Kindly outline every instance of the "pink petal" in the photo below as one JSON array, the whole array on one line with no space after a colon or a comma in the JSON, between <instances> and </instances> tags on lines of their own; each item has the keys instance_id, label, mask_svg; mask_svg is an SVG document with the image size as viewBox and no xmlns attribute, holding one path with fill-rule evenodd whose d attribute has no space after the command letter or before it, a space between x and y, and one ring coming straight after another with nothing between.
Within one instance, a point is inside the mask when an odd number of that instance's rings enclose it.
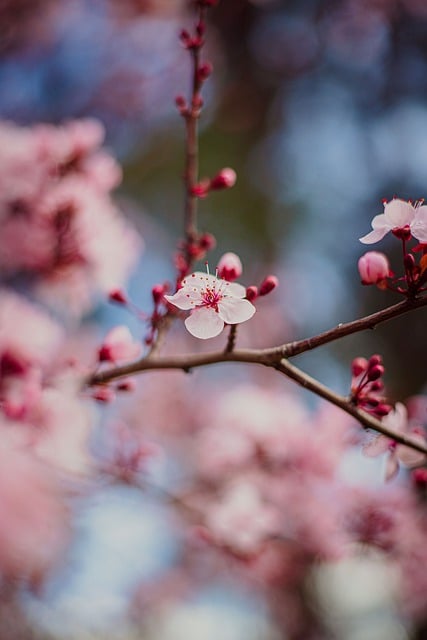
<instances>
[{"instance_id":1,"label":"pink petal","mask_svg":"<svg viewBox=\"0 0 427 640\"><path fill-rule=\"evenodd\" d=\"M395 477L399 469L399 466L398 461L394 453L391 453L388 457L386 462L385 481L389 481Z\"/></svg>"},{"instance_id":2,"label":"pink petal","mask_svg":"<svg viewBox=\"0 0 427 640\"><path fill-rule=\"evenodd\" d=\"M207 339L212 338L220 334L224 327L224 322L216 311L209 307L199 307L195 309L185 321L185 325L188 331L194 336L201 339Z\"/></svg>"},{"instance_id":3,"label":"pink petal","mask_svg":"<svg viewBox=\"0 0 427 640\"><path fill-rule=\"evenodd\" d=\"M422 453L404 445L398 445L396 453L398 458L400 462L409 467L417 466L423 463L427 457ZM412 439L422 445L426 446L426 440L424 436L420 433L416 431L410 431L408 434Z\"/></svg>"},{"instance_id":4,"label":"pink petal","mask_svg":"<svg viewBox=\"0 0 427 640\"><path fill-rule=\"evenodd\" d=\"M366 456L371 457L375 457L384 453L388 450L391 440L383 435L380 435L375 437L363 446L363 452Z\"/></svg>"},{"instance_id":5,"label":"pink petal","mask_svg":"<svg viewBox=\"0 0 427 640\"><path fill-rule=\"evenodd\" d=\"M391 227L397 227L401 228L411 223L415 215L415 209L411 203L396 198L385 204L384 211L384 215L389 222Z\"/></svg>"},{"instance_id":6,"label":"pink petal","mask_svg":"<svg viewBox=\"0 0 427 640\"><path fill-rule=\"evenodd\" d=\"M249 320L254 315L256 308L247 300L239 298L231 298L225 297L218 304L219 315L223 321L229 324L237 324Z\"/></svg>"}]
</instances>

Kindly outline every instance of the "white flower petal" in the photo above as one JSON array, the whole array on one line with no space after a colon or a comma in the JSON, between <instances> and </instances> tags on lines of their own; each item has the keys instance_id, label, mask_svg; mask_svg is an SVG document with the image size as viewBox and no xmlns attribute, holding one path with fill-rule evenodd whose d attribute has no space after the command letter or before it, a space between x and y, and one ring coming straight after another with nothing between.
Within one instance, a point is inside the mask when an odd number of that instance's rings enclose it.
<instances>
[{"instance_id":1,"label":"white flower petal","mask_svg":"<svg viewBox=\"0 0 427 640\"><path fill-rule=\"evenodd\" d=\"M415 217L411 225L411 230L414 237L418 239L418 241L423 243L427 243L427 206L424 205L417 208Z\"/></svg>"},{"instance_id":2,"label":"white flower petal","mask_svg":"<svg viewBox=\"0 0 427 640\"><path fill-rule=\"evenodd\" d=\"M221 290L226 296L231 296L237 298L246 298L246 288L242 285L238 283L233 282L233 283L227 282L222 285Z\"/></svg>"},{"instance_id":3,"label":"white flower petal","mask_svg":"<svg viewBox=\"0 0 427 640\"><path fill-rule=\"evenodd\" d=\"M236 324L247 321L254 315L256 308L247 300L239 298L225 297L219 302L218 307L219 315L223 321L229 324Z\"/></svg>"},{"instance_id":4,"label":"white flower petal","mask_svg":"<svg viewBox=\"0 0 427 640\"><path fill-rule=\"evenodd\" d=\"M213 308L207 307L197 307L185 321L185 325L188 331L194 336L201 339L207 339L212 338L220 334L224 327L224 322Z\"/></svg>"},{"instance_id":5,"label":"white flower petal","mask_svg":"<svg viewBox=\"0 0 427 640\"><path fill-rule=\"evenodd\" d=\"M184 287L177 292L172 296L166 295L164 296L166 300L180 309L185 310L193 309L197 304L201 304L202 300L201 299L200 292L195 292L188 289L188 287Z\"/></svg>"},{"instance_id":6,"label":"white flower petal","mask_svg":"<svg viewBox=\"0 0 427 640\"><path fill-rule=\"evenodd\" d=\"M408 202L396 198L385 204L384 210L384 214L388 221L389 221L392 228L397 227L401 228L411 223L415 215L415 208Z\"/></svg>"},{"instance_id":7,"label":"white flower petal","mask_svg":"<svg viewBox=\"0 0 427 640\"><path fill-rule=\"evenodd\" d=\"M182 282L184 288L190 288L191 290L195 289L199 290L207 287L212 288L219 286L219 281L214 275L201 272L195 272L190 275L185 277Z\"/></svg>"},{"instance_id":8,"label":"white flower petal","mask_svg":"<svg viewBox=\"0 0 427 640\"><path fill-rule=\"evenodd\" d=\"M385 214L379 214L373 218L371 225L374 230L359 239L361 243L367 244L371 244L379 241L390 231L392 227L386 218Z\"/></svg>"}]
</instances>

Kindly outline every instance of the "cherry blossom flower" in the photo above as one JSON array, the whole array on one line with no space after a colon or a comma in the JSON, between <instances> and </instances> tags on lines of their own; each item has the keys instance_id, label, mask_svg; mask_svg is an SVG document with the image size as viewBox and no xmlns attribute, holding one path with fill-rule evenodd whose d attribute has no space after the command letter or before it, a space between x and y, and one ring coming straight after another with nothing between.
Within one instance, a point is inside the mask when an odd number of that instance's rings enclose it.
<instances>
[{"instance_id":1,"label":"cherry blossom flower","mask_svg":"<svg viewBox=\"0 0 427 640\"><path fill-rule=\"evenodd\" d=\"M389 231L409 227L411 234L421 242L427 242L427 206L419 203L414 204L397 198L395 198L384 204L384 213L374 217L372 221L372 226L373 230L361 238L360 241L365 244L370 244L375 243L382 239Z\"/></svg>"},{"instance_id":2,"label":"cherry blossom flower","mask_svg":"<svg viewBox=\"0 0 427 640\"><path fill-rule=\"evenodd\" d=\"M370 457L374 457L383 453L388 452L388 456L386 466L386 480L391 480L397 473L399 469L399 463L412 467L422 464L425 459L424 454L409 447L398 443L391 439L383 435L379 435L364 446L364 453ZM388 427L403 435L410 435L413 439L424 445L426 441L420 430L415 427L410 427L408 421L407 408L401 403L396 403L395 409L383 419L383 423Z\"/></svg>"},{"instance_id":3,"label":"cherry blossom flower","mask_svg":"<svg viewBox=\"0 0 427 640\"><path fill-rule=\"evenodd\" d=\"M245 299L246 291L242 285L221 280L213 275L200 272L195 272L182 281L182 287L173 296L164 296L170 303L183 310L193 310L185 322L186 329L194 336L201 339L213 338L221 333L225 324L237 324L249 320L254 314L256 309L249 301Z\"/></svg>"}]
</instances>

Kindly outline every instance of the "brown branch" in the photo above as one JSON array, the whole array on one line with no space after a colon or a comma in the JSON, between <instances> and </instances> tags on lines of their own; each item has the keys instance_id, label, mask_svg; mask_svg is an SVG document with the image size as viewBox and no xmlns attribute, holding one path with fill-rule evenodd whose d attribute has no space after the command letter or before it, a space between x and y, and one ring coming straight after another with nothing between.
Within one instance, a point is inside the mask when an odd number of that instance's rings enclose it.
<instances>
[{"instance_id":1,"label":"brown branch","mask_svg":"<svg viewBox=\"0 0 427 640\"><path fill-rule=\"evenodd\" d=\"M365 317L348 323L343 324L310 338L281 345L273 348L256 350L251 349L211 352L203 354L194 354L169 357L168 356L154 357L149 356L135 362L121 366L114 367L105 371L92 374L86 382L89 386L108 383L116 379L149 370L162 369L177 369L188 371L197 367L226 362L242 362L275 366L285 357L292 357L357 332L374 327L391 319L427 305L427 297L411 301L407 300Z\"/></svg>"},{"instance_id":2,"label":"brown branch","mask_svg":"<svg viewBox=\"0 0 427 640\"><path fill-rule=\"evenodd\" d=\"M286 359L282 359L280 363L275 368L304 388L307 389L338 407L355 418L365 428L370 428L395 441L401 444L406 445L427 455L427 445L422 444L403 434L396 432L385 425L380 421L364 411L360 410L350 402L348 398L341 396L337 394L298 368L293 365Z\"/></svg>"},{"instance_id":3,"label":"brown branch","mask_svg":"<svg viewBox=\"0 0 427 640\"><path fill-rule=\"evenodd\" d=\"M260 350L246 349L185 355L166 357L168 356L157 357L155 348L149 355L138 361L104 371L94 373L84 382L89 386L106 384L123 377L152 370L180 370L188 373L194 368L228 362L248 363L262 365L274 368L307 389L350 414L366 428L371 428L400 443L427 454L427 447L387 427L380 421L354 406L347 398L338 395L290 363L284 355L294 356L330 342L377 325L408 312L427 305L427 298L405 301L360 319L336 327L311 338L282 345L274 348Z\"/></svg>"},{"instance_id":4,"label":"brown branch","mask_svg":"<svg viewBox=\"0 0 427 640\"><path fill-rule=\"evenodd\" d=\"M279 346L275 350L284 357L291 357L305 352L355 333L368 329L374 329L376 326L389 320L395 318L422 307L427 306L427 297L412 299L408 299L367 316L361 318L347 323L341 323L335 327L312 337Z\"/></svg>"}]
</instances>

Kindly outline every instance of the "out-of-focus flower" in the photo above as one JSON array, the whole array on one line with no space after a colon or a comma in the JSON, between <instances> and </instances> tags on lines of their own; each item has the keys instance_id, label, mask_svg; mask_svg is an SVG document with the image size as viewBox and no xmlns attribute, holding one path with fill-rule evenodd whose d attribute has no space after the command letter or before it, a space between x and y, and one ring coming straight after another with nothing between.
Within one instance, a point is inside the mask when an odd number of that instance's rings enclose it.
<instances>
[{"instance_id":1,"label":"out-of-focus flower","mask_svg":"<svg viewBox=\"0 0 427 640\"><path fill-rule=\"evenodd\" d=\"M362 283L366 285L373 284L377 284L385 280L386 278L391 276L390 266L386 255L379 252L371 251L364 254L358 261L358 268Z\"/></svg>"},{"instance_id":2,"label":"out-of-focus flower","mask_svg":"<svg viewBox=\"0 0 427 640\"><path fill-rule=\"evenodd\" d=\"M386 480L391 480L397 473L399 469L399 463L412 467L422 464L426 457L424 454L409 447L398 443L384 435L380 435L365 445L364 452L368 457L374 457L383 453L388 452L386 468ZM383 423L388 427L403 435L408 435L413 439L421 444L426 445L426 440L420 429L409 425L406 407L401 403L396 403L395 409L383 419Z\"/></svg>"},{"instance_id":3,"label":"out-of-focus flower","mask_svg":"<svg viewBox=\"0 0 427 640\"><path fill-rule=\"evenodd\" d=\"M58 479L52 469L31 455L29 451L20 447L11 430L3 428L0 443L0 510L3 515L0 531L0 570L3 577L22 580L40 580L63 553L69 537L69 518Z\"/></svg>"},{"instance_id":4,"label":"out-of-focus flower","mask_svg":"<svg viewBox=\"0 0 427 640\"><path fill-rule=\"evenodd\" d=\"M123 285L137 257L141 244L134 230L129 227L121 217L111 198L110 190L121 181L121 169L112 156L100 148L105 133L101 123L90 119L70 122L59 127L40 125L28 129L7 123L0 123L0 218L2 229L0 240L0 268L6 277L18 275L29 276L37 293L55 307L61 306L78 316L91 308L97 295Z\"/></svg>"},{"instance_id":5,"label":"out-of-focus flower","mask_svg":"<svg viewBox=\"0 0 427 640\"><path fill-rule=\"evenodd\" d=\"M207 339L217 336L223 329L225 324L237 324L249 320L255 313L256 309L249 301L245 299L246 291L242 285L221 280L215 276L201 272L195 272L182 281L182 287L172 296L165 296L166 300L180 309L193 311L185 322L187 330L194 336L201 339Z\"/></svg>"},{"instance_id":6,"label":"out-of-focus flower","mask_svg":"<svg viewBox=\"0 0 427 640\"><path fill-rule=\"evenodd\" d=\"M248 483L242 482L229 487L220 503L213 506L208 513L207 525L217 543L229 547L238 552L247 554L255 552L266 538L270 537L278 532L280 520L278 512L272 507L264 503L260 494L256 487Z\"/></svg>"},{"instance_id":7,"label":"out-of-focus flower","mask_svg":"<svg viewBox=\"0 0 427 640\"><path fill-rule=\"evenodd\" d=\"M106 361L115 362L123 360L130 360L135 359L141 354L142 346L139 342L135 341L128 327L122 325L113 328L106 336L99 350L99 361Z\"/></svg>"},{"instance_id":8,"label":"out-of-focus flower","mask_svg":"<svg viewBox=\"0 0 427 640\"><path fill-rule=\"evenodd\" d=\"M414 204L394 197L391 201L384 203L384 213L374 217L372 221L372 231L360 239L361 243L368 244L375 243L382 239L389 231L396 231L408 229L411 234L421 242L427 242L427 206L417 202Z\"/></svg>"}]
</instances>

